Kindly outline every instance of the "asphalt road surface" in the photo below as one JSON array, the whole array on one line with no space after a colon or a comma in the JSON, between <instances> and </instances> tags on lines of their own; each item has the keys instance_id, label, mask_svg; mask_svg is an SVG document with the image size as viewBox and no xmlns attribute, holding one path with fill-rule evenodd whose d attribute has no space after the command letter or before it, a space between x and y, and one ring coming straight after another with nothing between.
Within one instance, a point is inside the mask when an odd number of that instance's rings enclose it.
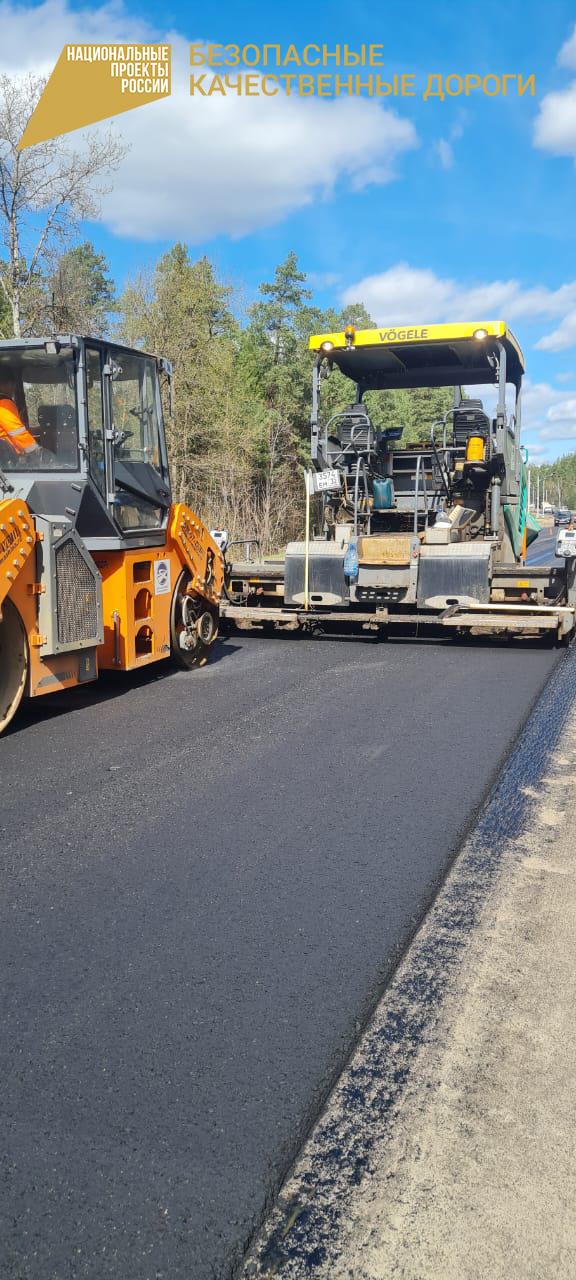
<instances>
[{"instance_id":1,"label":"asphalt road surface","mask_svg":"<svg viewBox=\"0 0 576 1280\"><path fill-rule=\"evenodd\" d=\"M469 823L559 655L534 644L506 645L243 637L226 641L203 671L123 678L35 704L0 743L2 789L0 941L3 981L0 1274L8 1280L161 1280L228 1277L340 1069L393 966L435 893Z\"/></svg>"},{"instance_id":2,"label":"asphalt road surface","mask_svg":"<svg viewBox=\"0 0 576 1280\"><path fill-rule=\"evenodd\" d=\"M555 548L559 529L552 526L545 526L528 549L527 562L534 565L561 565L565 562L555 556Z\"/></svg>"}]
</instances>

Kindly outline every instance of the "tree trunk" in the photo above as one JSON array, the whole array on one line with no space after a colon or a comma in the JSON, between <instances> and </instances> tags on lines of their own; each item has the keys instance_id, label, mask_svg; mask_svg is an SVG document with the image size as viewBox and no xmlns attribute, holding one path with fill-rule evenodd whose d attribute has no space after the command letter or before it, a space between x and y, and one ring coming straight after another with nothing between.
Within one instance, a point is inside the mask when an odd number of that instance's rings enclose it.
<instances>
[{"instance_id":1,"label":"tree trunk","mask_svg":"<svg viewBox=\"0 0 576 1280\"><path fill-rule=\"evenodd\" d=\"M12 294L11 302L13 333L15 338L22 338L21 318L19 289L15 288Z\"/></svg>"}]
</instances>

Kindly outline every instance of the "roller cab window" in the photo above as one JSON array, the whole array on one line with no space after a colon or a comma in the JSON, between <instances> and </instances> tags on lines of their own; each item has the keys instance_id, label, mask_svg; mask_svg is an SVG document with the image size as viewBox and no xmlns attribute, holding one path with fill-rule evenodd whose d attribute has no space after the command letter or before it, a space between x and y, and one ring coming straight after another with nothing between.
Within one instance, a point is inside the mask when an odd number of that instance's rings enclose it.
<instances>
[{"instance_id":1,"label":"roller cab window","mask_svg":"<svg viewBox=\"0 0 576 1280\"><path fill-rule=\"evenodd\" d=\"M111 407L113 444L114 516L122 530L159 528L164 523L170 503L168 473L161 428L161 412L156 363L150 358L120 351L112 354Z\"/></svg>"},{"instance_id":2,"label":"roller cab window","mask_svg":"<svg viewBox=\"0 0 576 1280\"><path fill-rule=\"evenodd\" d=\"M51 353L42 348L29 348L3 352L0 356L0 468L6 472L57 471L77 471L79 464L78 441L78 419L74 354L70 348Z\"/></svg>"}]
</instances>

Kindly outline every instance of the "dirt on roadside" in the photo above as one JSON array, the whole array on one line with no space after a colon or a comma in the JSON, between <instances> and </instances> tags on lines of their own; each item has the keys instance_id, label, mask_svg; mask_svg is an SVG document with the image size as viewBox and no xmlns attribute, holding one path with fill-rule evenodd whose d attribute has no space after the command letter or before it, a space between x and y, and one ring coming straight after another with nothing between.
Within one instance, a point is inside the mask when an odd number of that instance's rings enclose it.
<instances>
[{"instance_id":1,"label":"dirt on roadside","mask_svg":"<svg viewBox=\"0 0 576 1280\"><path fill-rule=\"evenodd\" d=\"M372 1168L358 1189L328 1267L314 1271L323 1280L385 1280L547 1280L576 1274L576 721L571 720L533 805L530 829L509 845L501 872L430 1039L423 1044L390 1141L374 1153Z\"/></svg>"}]
</instances>

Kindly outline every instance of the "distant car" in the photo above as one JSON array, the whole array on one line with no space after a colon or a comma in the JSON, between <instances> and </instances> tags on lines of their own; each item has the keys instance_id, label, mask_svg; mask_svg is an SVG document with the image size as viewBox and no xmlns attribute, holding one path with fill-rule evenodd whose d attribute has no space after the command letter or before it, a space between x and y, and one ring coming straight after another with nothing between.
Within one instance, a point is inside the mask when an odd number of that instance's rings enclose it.
<instances>
[{"instance_id":1,"label":"distant car","mask_svg":"<svg viewBox=\"0 0 576 1280\"><path fill-rule=\"evenodd\" d=\"M573 518L571 511L564 509L556 511L554 515L554 526L561 526L571 524Z\"/></svg>"}]
</instances>

